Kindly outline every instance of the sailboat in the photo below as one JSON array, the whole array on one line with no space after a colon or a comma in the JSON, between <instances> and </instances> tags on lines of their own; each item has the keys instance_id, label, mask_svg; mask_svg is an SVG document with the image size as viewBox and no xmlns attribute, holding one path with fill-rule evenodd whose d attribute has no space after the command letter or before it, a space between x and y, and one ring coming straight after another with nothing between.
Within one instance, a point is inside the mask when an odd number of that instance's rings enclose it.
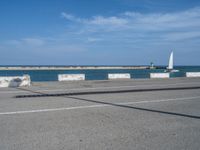
<instances>
[{"instance_id":1,"label":"sailboat","mask_svg":"<svg viewBox=\"0 0 200 150\"><path fill-rule=\"evenodd\" d=\"M165 72L179 72L179 70L177 70L173 69L173 50L170 55L168 67L166 68Z\"/></svg>"}]
</instances>

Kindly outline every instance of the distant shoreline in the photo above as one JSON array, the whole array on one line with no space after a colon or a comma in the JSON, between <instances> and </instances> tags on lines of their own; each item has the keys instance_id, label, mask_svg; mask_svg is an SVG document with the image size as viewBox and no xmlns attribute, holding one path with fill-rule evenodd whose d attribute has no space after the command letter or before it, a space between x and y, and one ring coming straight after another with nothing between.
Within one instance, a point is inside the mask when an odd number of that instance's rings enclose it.
<instances>
[{"instance_id":1,"label":"distant shoreline","mask_svg":"<svg viewBox=\"0 0 200 150\"><path fill-rule=\"evenodd\" d=\"M150 67L148 66L19 66L13 67L7 66L9 67L4 66L6 67L0 67L0 70L85 70L102 69L150 69Z\"/></svg>"}]
</instances>

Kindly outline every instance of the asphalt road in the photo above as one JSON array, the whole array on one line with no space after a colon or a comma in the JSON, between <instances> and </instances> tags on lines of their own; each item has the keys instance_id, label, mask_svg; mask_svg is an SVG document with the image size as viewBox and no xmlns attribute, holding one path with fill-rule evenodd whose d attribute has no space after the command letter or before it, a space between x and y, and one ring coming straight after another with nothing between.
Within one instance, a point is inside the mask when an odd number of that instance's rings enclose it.
<instances>
[{"instance_id":1,"label":"asphalt road","mask_svg":"<svg viewBox=\"0 0 200 150\"><path fill-rule=\"evenodd\" d=\"M0 88L0 150L60 150L69 149L92 150L102 150L106 149L111 150L131 150L135 149L148 150L175 150L179 149L186 150L199 150L200 145L199 141L200 137L200 78L176 78L178 79L152 80L138 80L104 81L59 82L33 83L33 86L26 88ZM36 97L16 98L16 96L21 95L53 94L61 93L73 93L87 92L88 94L84 95L68 95ZM125 92L106 93L106 91L122 91L129 91ZM105 93L88 93L91 92L105 91Z\"/></svg>"}]
</instances>

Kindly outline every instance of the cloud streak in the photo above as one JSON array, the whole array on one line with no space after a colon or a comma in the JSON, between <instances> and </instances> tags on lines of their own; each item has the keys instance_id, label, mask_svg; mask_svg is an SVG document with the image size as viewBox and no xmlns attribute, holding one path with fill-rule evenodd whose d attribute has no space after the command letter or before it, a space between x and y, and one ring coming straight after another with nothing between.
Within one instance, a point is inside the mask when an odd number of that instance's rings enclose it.
<instances>
[{"instance_id":1,"label":"cloud streak","mask_svg":"<svg viewBox=\"0 0 200 150\"><path fill-rule=\"evenodd\" d=\"M157 33L164 38L169 39L172 37L171 39L178 40L194 38L190 35L195 33L195 38L199 36L200 16L200 8L198 7L196 8L195 8L179 12L169 13L148 13L148 14L136 12L129 12L129 11L119 14L115 16L91 16L91 18L83 18L75 17L74 15L68 14L63 12L62 15L66 19L75 23L83 25L82 30L86 32L118 32L123 31L121 32L128 31L124 33L128 34L127 33L127 32L131 33L134 35L138 35L134 33L140 33L140 35L144 33L150 33L154 34ZM180 36L180 38L177 37L178 33L185 37L184 38ZM169 34L165 35L167 31L168 33ZM179 32L183 32L182 34ZM165 37L168 36L170 37Z\"/></svg>"},{"instance_id":2,"label":"cloud streak","mask_svg":"<svg viewBox=\"0 0 200 150\"><path fill-rule=\"evenodd\" d=\"M45 44L45 40L38 38L22 38L24 39L14 40L10 40L6 41L6 44L8 45L19 46L17 47L24 46L29 46L36 47L41 46Z\"/></svg>"},{"instance_id":3,"label":"cloud streak","mask_svg":"<svg viewBox=\"0 0 200 150\"><path fill-rule=\"evenodd\" d=\"M181 61L190 55L194 61L194 64L199 61L197 54L199 50L200 36L200 7L190 9L178 12L160 13L146 13L127 11L112 16L94 15L87 18L77 16L69 13L63 12L60 14L62 18L66 20L65 29L55 33L50 36L24 37L17 39L4 41L0 43L1 45L0 49L5 52L6 55L11 52L26 53L28 58L35 56L34 59L41 57L50 57L47 61L51 62L56 57L58 62L72 64L76 62L81 62L85 65L87 61L90 66L92 62L97 62L95 64L134 64L147 64L153 60L157 60L157 64L166 64L164 59L171 49L175 49L182 57ZM105 59L108 55L110 59ZM162 59L159 58L160 55Z\"/></svg>"},{"instance_id":4,"label":"cloud streak","mask_svg":"<svg viewBox=\"0 0 200 150\"><path fill-rule=\"evenodd\" d=\"M143 13L139 12L127 11L117 14L111 16L95 15L85 18L80 17L75 15L69 14L64 17L70 23L75 25L75 28L69 30L80 39L78 42L80 42L87 46L89 52L95 51L99 56L103 54L112 55L120 57L126 56L128 57L130 56L129 60L133 60L139 63L145 62L149 62L156 59L159 64L163 64L164 59L160 60L158 56L165 57L162 55L167 55L172 49L176 51L182 57L179 61L187 60L186 56L192 56L194 62L198 60L196 52L199 51L200 35L200 7L196 7L185 10L172 12L163 13L159 12L155 13ZM147 55L143 56L144 52ZM186 62L189 64L191 62Z\"/></svg>"}]
</instances>

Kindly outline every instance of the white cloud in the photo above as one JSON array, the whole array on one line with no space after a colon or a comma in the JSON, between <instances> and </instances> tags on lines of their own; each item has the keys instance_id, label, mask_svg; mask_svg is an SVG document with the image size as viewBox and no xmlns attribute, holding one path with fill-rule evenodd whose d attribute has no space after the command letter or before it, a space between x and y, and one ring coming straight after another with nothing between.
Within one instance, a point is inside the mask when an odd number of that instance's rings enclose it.
<instances>
[{"instance_id":1,"label":"white cloud","mask_svg":"<svg viewBox=\"0 0 200 150\"><path fill-rule=\"evenodd\" d=\"M198 31L193 31L189 32L177 32L169 33L165 35L166 40L172 41L185 40L197 38L200 38L200 31L196 32Z\"/></svg>"},{"instance_id":2,"label":"white cloud","mask_svg":"<svg viewBox=\"0 0 200 150\"><path fill-rule=\"evenodd\" d=\"M68 13L63 12L61 13L61 17L62 17L70 21L79 22L83 22L83 20L74 16L74 15Z\"/></svg>"},{"instance_id":3,"label":"white cloud","mask_svg":"<svg viewBox=\"0 0 200 150\"><path fill-rule=\"evenodd\" d=\"M89 28L94 30L91 31L96 31L95 29L100 30L111 31L107 29L110 29L119 31L120 30L141 31L154 31L154 32L158 31L181 30L189 30L195 27L197 27L196 28L200 26L200 8L198 7L199 8L195 8L184 11L179 12L167 13L148 13L128 12L128 11L124 13L116 15L117 16L107 16L109 17L101 16L93 16L90 18L79 18L74 16L70 14L62 13L62 16L65 16L66 19L79 23L84 24L88 30L89 32Z\"/></svg>"},{"instance_id":4,"label":"white cloud","mask_svg":"<svg viewBox=\"0 0 200 150\"><path fill-rule=\"evenodd\" d=\"M77 52L82 52L86 50L83 44L73 43L73 41L68 41L66 36L64 40L64 37L52 37L54 38L44 37L45 38L39 37L41 38L24 38L17 40L9 40L2 43L2 48L5 48L11 50L19 51L23 50L27 52L30 51L34 52L35 53L47 54L52 54L61 53L59 54L70 52L70 53Z\"/></svg>"},{"instance_id":5,"label":"white cloud","mask_svg":"<svg viewBox=\"0 0 200 150\"><path fill-rule=\"evenodd\" d=\"M100 51L108 50L106 51L117 51L122 50L127 52L140 50L153 51L160 49L161 50L165 49L166 50L171 48L184 50L189 49L186 47L195 47L192 49L197 49L200 41L200 7L189 9L188 10L172 12L162 13L145 13L126 11L126 12L110 16L92 16L87 18L75 17L71 18L70 16L66 18L74 23L75 25L73 29L68 28L68 30L77 34L73 36L77 36L80 40L75 42L79 43L83 43L86 47L92 51L97 49ZM66 34L67 37L72 35Z\"/></svg>"},{"instance_id":6,"label":"white cloud","mask_svg":"<svg viewBox=\"0 0 200 150\"><path fill-rule=\"evenodd\" d=\"M87 51L86 50L84 47L85 46L80 45L76 45L70 44L72 45L64 44L60 44L62 45L56 44L51 46L47 46L46 45L45 50L44 52L55 53L65 54L69 52L72 53L76 52L75 53Z\"/></svg>"},{"instance_id":7,"label":"white cloud","mask_svg":"<svg viewBox=\"0 0 200 150\"><path fill-rule=\"evenodd\" d=\"M179 12L165 13L151 13L145 14L134 12L126 12L122 14L122 17L128 17L125 19L129 20L129 24L125 27L131 28L137 30L143 31L158 32L162 31L166 32L171 31L171 32L176 31L189 31L199 27L200 25L200 8L195 8L191 9Z\"/></svg>"},{"instance_id":8,"label":"white cloud","mask_svg":"<svg viewBox=\"0 0 200 150\"><path fill-rule=\"evenodd\" d=\"M37 38L22 38L24 39L14 40L9 40L5 42L6 45L17 46L18 47L31 46L35 46L36 47L41 46L45 44L45 40Z\"/></svg>"},{"instance_id":9,"label":"white cloud","mask_svg":"<svg viewBox=\"0 0 200 150\"><path fill-rule=\"evenodd\" d=\"M117 24L117 26L126 25L128 22L128 20L123 18L115 17L117 16L110 17L96 16L86 22L89 24L100 25L112 25L116 26Z\"/></svg>"},{"instance_id":10,"label":"white cloud","mask_svg":"<svg viewBox=\"0 0 200 150\"><path fill-rule=\"evenodd\" d=\"M4 43L3 47L9 46L13 49L24 49L29 50L29 49L47 52L59 51L60 52L80 52L88 50L98 49L106 49L106 48L110 50L117 49L121 46L122 47L126 47L129 49L136 49L149 47L153 45L172 45L172 43L179 44L185 44L189 41L193 41L195 38L196 43L200 42L200 8L193 8L185 11L169 13L152 13L126 12L112 16L92 16L88 18L83 18L64 12L60 16L77 25L71 26L62 33L58 33L51 37L35 37L23 38L15 40L10 40Z\"/></svg>"},{"instance_id":11,"label":"white cloud","mask_svg":"<svg viewBox=\"0 0 200 150\"><path fill-rule=\"evenodd\" d=\"M89 37L87 40L89 42L95 42L102 41L102 39L100 38Z\"/></svg>"},{"instance_id":12,"label":"white cloud","mask_svg":"<svg viewBox=\"0 0 200 150\"><path fill-rule=\"evenodd\" d=\"M18 40L9 40L4 43L7 45L20 46L21 44L22 43Z\"/></svg>"},{"instance_id":13,"label":"white cloud","mask_svg":"<svg viewBox=\"0 0 200 150\"><path fill-rule=\"evenodd\" d=\"M33 38L24 38L26 39L22 39L21 42L24 42L22 43L26 44L33 46L41 46L45 44L45 41L41 39Z\"/></svg>"},{"instance_id":14,"label":"white cloud","mask_svg":"<svg viewBox=\"0 0 200 150\"><path fill-rule=\"evenodd\" d=\"M63 12L62 11L61 16L64 18L70 21L76 22L79 23L93 25L91 24L96 25L112 25L117 26L124 25L128 23L128 20L124 19L125 18L121 18L114 16L108 17L98 16L94 16L91 18L83 18L75 17L74 15Z\"/></svg>"},{"instance_id":15,"label":"white cloud","mask_svg":"<svg viewBox=\"0 0 200 150\"><path fill-rule=\"evenodd\" d=\"M70 20L74 20L74 16L70 14L68 14L64 12L62 12L61 15L63 17L66 19Z\"/></svg>"}]
</instances>

